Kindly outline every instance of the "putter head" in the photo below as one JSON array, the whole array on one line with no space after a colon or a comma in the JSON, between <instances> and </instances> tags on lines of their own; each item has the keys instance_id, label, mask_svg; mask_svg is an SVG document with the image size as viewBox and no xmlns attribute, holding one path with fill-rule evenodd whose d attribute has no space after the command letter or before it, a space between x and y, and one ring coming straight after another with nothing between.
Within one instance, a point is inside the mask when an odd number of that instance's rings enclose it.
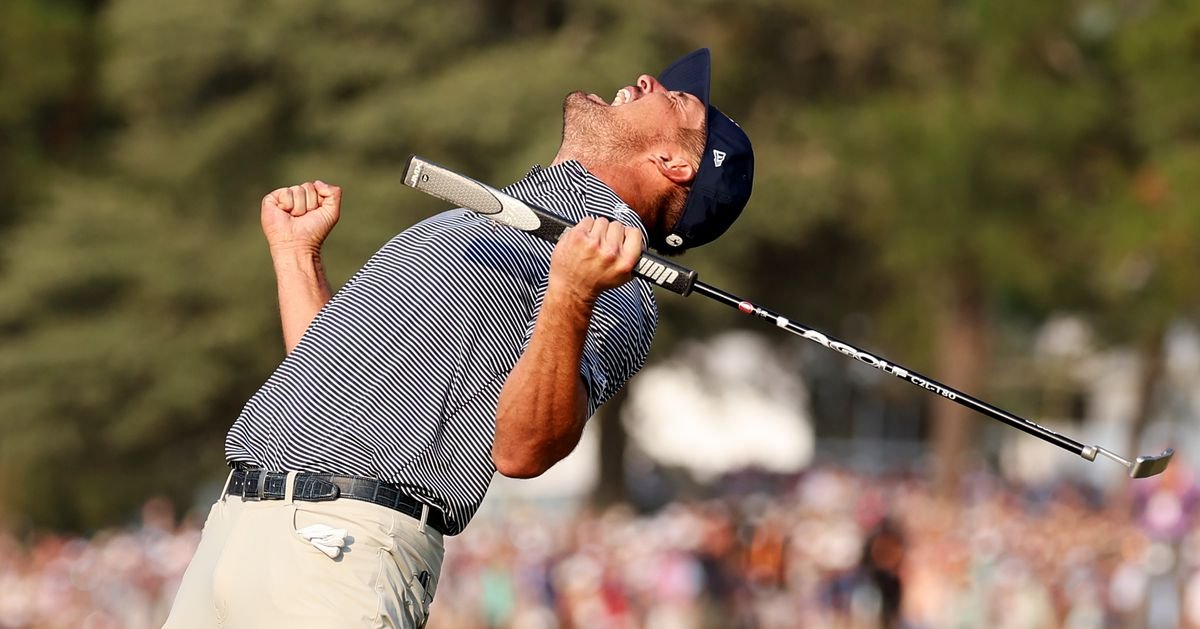
<instances>
[{"instance_id":1,"label":"putter head","mask_svg":"<svg viewBox=\"0 0 1200 629\"><path fill-rule=\"evenodd\" d=\"M1174 453L1173 449L1168 449L1156 456L1138 456L1130 467L1130 478L1144 478L1156 475L1162 473L1167 467Z\"/></svg>"}]
</instances>

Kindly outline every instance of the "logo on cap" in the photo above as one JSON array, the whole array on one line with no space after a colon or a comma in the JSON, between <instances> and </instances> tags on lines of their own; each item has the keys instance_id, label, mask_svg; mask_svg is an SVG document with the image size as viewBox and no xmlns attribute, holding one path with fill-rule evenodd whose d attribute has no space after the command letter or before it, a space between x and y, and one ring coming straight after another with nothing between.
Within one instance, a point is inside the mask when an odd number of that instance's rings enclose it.
<instances>
[{"instance_id":1,"label":"logo on cap","mask_svg":"<svg viewBox=\"0 0 1200 629\"><path fill-rule=\"evenodd\" d=\"M713 156L714 166L719 168L722 164L726 157L726 152L715 149L712 150Z\"/></svg>"}]
</instances>

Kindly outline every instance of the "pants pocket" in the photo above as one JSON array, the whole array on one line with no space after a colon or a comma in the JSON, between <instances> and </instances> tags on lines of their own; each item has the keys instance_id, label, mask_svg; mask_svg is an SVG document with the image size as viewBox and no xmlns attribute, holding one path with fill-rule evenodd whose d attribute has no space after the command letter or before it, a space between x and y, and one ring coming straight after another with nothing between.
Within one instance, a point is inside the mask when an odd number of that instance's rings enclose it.
<instances>
[{"instance_id":1,"label":"pants pocket","mask_svg":"<svg viewBox=\"0 0 1200 629\"><path fill-rule=\"evenodd\" d=\"M380 552L381 571L380 581L383 597L381 601L380 616L401 627L423 627L428 620L430 608L436 589L437 574L425 562L398 549Z\"/></svg>"}]
</instances>

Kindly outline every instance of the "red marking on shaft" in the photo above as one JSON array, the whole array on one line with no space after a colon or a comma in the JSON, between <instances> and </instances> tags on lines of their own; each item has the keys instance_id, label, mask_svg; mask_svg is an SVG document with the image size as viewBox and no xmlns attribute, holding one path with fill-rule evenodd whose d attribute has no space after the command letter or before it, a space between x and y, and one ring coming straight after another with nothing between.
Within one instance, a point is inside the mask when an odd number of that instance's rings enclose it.
<instances>
[{"instance_id":1,"label":"red marking on shaft","mask_svg":"<svg viewBox=\"0 0 1200 629\"><path fill-rule=\"evenodd\" d=\"M754 304L748 301L743 301L738 304L738 309L742 312L746 314L752 314L755 308Z\"/></svg>"}]
</instances>

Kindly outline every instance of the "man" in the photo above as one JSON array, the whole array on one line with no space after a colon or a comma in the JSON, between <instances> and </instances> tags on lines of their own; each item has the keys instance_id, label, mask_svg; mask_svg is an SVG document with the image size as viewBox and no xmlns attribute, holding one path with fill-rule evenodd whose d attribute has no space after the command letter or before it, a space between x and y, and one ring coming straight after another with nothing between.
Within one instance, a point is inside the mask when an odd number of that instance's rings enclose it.
<instances>
[{"instance_id":1,"label":"man","mask_svg":"<svg viewBox=\"0 0 1200 629\"><path fill-rule=\"evenodd\" d=\"M710 54L703 48L674 63L658 79L644 74L609 101L577 91L565 98L563 142L551 168L538 168L505 190L578 222L555 246L461 209L427 219L393 238L333 296L320 262L320 246L340 216L341 190L319 181L276 190L262 200L262 221L275 265L287 358L249 401L228 434L226 455L233 471L205 526L199 549L184 577L167 627L423 626L442 565L443 535L459 534L476 512L494 473L523 478L540 475L576 447L586 419L643 365L656 326L657 308L649 283L629 280L646 241L668 254L706 243L723 233L738 215L750 195L753 161L749 140L737 125L708 103Z\"/></svg>"}]
</instances>

